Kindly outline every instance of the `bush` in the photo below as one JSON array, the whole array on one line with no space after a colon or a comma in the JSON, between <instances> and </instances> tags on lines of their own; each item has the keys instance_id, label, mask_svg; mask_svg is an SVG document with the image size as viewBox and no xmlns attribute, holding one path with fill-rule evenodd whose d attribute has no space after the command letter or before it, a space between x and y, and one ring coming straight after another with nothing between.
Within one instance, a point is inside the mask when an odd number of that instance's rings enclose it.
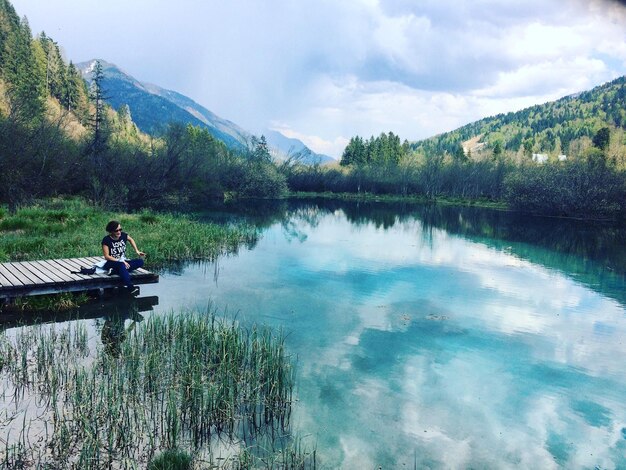
<instances>
[{"instance_id":1,"label":"bush","mask_svg":"<svg viewBox=\"0 0 626 470\"><path fill-rule=\"evenodd\" d=\"M283 196L287 193L288 189L285 175L279 172L278 168L274 164L267 162L250 162L242 160L232 164L226 176L227 183L226 187L241 197L265 197L270 198Z\"/></svg>"},{"instance_id":2,"label":"bush","mask_svg":"<svg viewBox=\"0 0 626 470\"><path fill-rule=\"evenodd\" d=\"M505 180L506 191L505 198L511 208L547 215L593 218L616 218L626 210L624 203L626 199L626 174L617 172L604 166L588 162L567 162L563 164L546 164L537 166L531 165L520 167Z\"/></svg>"}]
</instances>

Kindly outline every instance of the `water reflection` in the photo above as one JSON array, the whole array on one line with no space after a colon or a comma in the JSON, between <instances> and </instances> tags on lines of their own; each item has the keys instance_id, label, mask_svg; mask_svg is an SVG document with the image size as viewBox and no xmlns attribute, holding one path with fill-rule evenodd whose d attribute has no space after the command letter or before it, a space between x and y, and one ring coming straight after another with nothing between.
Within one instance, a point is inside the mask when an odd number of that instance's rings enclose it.
<instances>
[{"instance_id":1,"label":"water reflection","mask_svg":"<svg viewBox=\"0 0 626 470\"><path fill-rule=\"evenodd\" d=\"M518 213L463 206L445 206L432 204L342 201L323 199L303 200L255 201L251 204L239 204L231 206L221 206L217 211L204 214L207 219L222 221L245 221L265 229L279 223L286 237L293 241L305 241L307 234L301 227L315 228L322 217L341 212L354 227L372 225L377 229L388 230L400 224L419 222L426 243L432 236L435 229L509 253L523 260L557 270L626 305L626 224L622 223L541 217Z\"/></svg>"},{"instance_id":2,"label":"water reflection","mask_svg":"<svg viewBox=\"0 0 626 470\"><path fill-rule=\"evenodd\" d=\"M125 322L128 318L136 322L144 318L138 313L152 311L159 303L159 296L153 296L135 297L123 295L112 295L108 293L103 297L94 299L78 307L61 311L45 311L33 313L28 313L6 309L0 313L0 330L25 326L49 323L59 323L71 321L94 319L98 321L103 318L105 325L108 319L120 319Z\"/></svg>"},{"instance_id":3,"label":"water reflection","mask_svg":"<svg viewBox=\"0 0 626 470\"><path fill-rule=\"evenodd\" d=\"M121 343L126 339L128 334L134 329L137 323L143 321L143 316L139 314L140 302L133 298L128 298L111 304L110 309L105 318L101 333L101 339L106 352L113 357L119 357L121 353ZM127 327L125 326L127 319L132 323Z\"/></svg>"},{"instance_id":4,"label":"water reflection","mask_svg":"<svg viewBox=\"0 0 626 470\"><path fill-rule=\"evenodd\" d=\"M280 201L272 218L266 205L259 223L267 228L254 250L220 262L219 284L207 275L208 271L189 266L182 279L175 279L173 299L166 275L163 280L168 302L179 303L195 299L200 303L210 299L245 318L288 329L288 349L299 357L299 400L296 413L299 428L316 436L320 458L331 468L623 468L626 464L626 369L624 365L626 328L625 265L624 226L545 218L469 208L361 203Z\"/></svg>"}]
</instances>

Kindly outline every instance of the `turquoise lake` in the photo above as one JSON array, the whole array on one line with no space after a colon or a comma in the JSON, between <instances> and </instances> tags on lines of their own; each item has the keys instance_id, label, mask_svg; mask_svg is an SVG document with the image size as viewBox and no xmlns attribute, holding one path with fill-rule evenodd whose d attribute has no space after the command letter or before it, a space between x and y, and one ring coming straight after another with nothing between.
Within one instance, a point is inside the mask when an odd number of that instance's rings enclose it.
<instances>
[{"instance_id":1,"label":"turquoise lake","mask_svg":"<svg viewBox=\"0 0 626 470\"><path fill-rule=\"evenodd\" d=\"M159 295L158 313L184 307L206 309L208 305L244 323L255 323L283 329L288 350L297 360L297 401L292 426L316 450L321 468L363 469L368 468L626 468L626 237L624 228L606 224L542 218L471 208L349 203L317 201L257 205L248 212L212 214L223 221L242 217L261 228L258 243L216 262L183 266L162 275L159 285L143 286L142 295Z\"/></svg>"},{"instance_id":2,"label":"turquoise lake","mask_svg":"<svg viewBox=\"0 0 626 470\"><path fill-rule=\"evenodd\" d=\"M626 229L623 225L536 217L500 211L463 207L312 200L267 202L208 211L201 218L226 223L244 221L257 227L259 240L213 262L181 264L161 273L160 283L141 286L141 297L148 305L143 317L187 309L213 311L246 325L263 325L284 331L286 348L297 364L296 395L290 427L308 449L315 448L318 468L365 469L613 469L626 468ZM97 313L88 317L93 343L100 347L102 321Z\"/></svg>"}]
</instances>

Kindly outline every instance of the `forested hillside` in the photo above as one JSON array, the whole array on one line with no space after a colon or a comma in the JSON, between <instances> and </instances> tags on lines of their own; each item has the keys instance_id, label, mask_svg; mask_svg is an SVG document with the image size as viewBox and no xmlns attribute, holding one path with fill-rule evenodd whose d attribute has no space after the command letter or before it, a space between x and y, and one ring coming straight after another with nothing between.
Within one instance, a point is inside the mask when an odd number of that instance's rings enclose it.
<instances>
[{"instance_id":1,"label":"forested hillside","mask_svg":"<svg viewBox=\"0 0 626 470\"><path fill-rule=\"evenodd\" d=\"M428 156L442 154L458 155L462 149L465 154L488 155L494 151L505 153L515 159L531 158L533 154L546 154L553 158L563 155L579 157L591 146L594 137L603 128L605 135L608 131L615 147L609 151L611 157L618 158L618 162L623 168L624 142L624 129L626 129L626 77L621 77L613 81L590 90L549 103L533 106L517 112L512 112L482 119L464 126L456 130L414 143L411 148Z\"/></svg>"}]
</instances>

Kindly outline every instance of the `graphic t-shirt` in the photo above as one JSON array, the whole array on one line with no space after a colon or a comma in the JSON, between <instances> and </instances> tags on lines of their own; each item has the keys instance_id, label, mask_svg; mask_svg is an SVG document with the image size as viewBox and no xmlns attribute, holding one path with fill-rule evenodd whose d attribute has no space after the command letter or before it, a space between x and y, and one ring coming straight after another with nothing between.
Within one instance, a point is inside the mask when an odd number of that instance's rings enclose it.
<instances>
[{"instance_id":1,"label":"graphic t-shirt","mask_svg":"<svg viewBox=\"0 0 626 470\"><path fill-rule=\"evenodd\" d=\"M128 234L123 231L120 236L117 240L112 239L110 235L105 236L102 241L102 245L105 245L109 247L109 252L112 257L121 260L125 260L126 245Z\"/></svg>"}]
</instances>

